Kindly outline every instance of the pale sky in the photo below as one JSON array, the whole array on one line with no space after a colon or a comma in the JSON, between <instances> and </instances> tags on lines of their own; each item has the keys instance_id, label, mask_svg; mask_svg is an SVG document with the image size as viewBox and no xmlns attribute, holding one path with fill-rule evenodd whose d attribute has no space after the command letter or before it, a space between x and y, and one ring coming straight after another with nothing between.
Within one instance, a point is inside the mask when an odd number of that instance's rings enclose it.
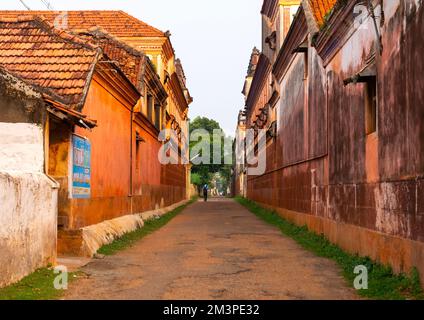
<instances>
[{"instance_id":1,"label":"pale sky","mask_svg":"<svg viewBox=\"0 0 424 320\"><path fill-rule=\"evenodd\" d=\"M188 87L194 99L190 109L190 119L200 115L215 119L219 122L227 134L234 135L238 111L245 105L241 93L252 48L260 45L261 22L260 11L263 0L126 0L48 0L55 10L97 10L108 9L123 10L163 31L170 30L172 35L171 39L177 55L182 61L188 82ZM1 3L1 10L25 9L19 0L8 0ZM42 0L23 0L33 10L46 10Z\"/></svg>"}]
</instances>

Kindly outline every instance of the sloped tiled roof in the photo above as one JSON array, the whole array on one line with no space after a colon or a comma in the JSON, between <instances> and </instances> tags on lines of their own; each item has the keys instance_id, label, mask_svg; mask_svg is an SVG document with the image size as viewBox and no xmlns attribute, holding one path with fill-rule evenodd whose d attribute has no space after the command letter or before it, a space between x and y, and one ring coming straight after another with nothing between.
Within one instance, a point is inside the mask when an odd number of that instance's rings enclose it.
<instances>
[{"instance_id":1,"label":"sloped tiled roof","mask_svg":"<svg viewBox=\"0 0 424 320\"><path fill-rule=\"evenodd\" d=\"M90 78L95 65L101 54L101 49L87 43L76 37L55 29L52 25L38 17L27 16L16 19L0 19L0 64L13 75L17 76L41 91L69 106L76 106L81 104L88 89Z\"/></svg>"},{"instance_id":2,"label":"sloped tiled roof","mask_svg":"<svg viewBox=\"0 0 424 320\"><path fill-rule=\"evenodd\" d=\"M312 12L319 27L320 27L324 24L325 20L327 14L331 11L338 1L339 0L306 0L309 1L309 2Z\"/></svg>"},{"instance_id":3,"label":"sloped tiled roof","mask_svg":"<svg viewBox=\"0 0 424 320\"><path fill-rule=\"evenodd\" d=\"M133 48L99 28L95 28L79 34L78 36L93 44L102 48L104 54L116 63L126 76L133 84L136 88L141 89L141 84L142 68L146 59L148 59L142 52Z\"/></svg>"},{"instance_id":4,"label":"sloped tiled roof","mask_svg":"<svg viewBox=\"0 0 424 320\"><path fill-rule=\"evenodd\" d=\"M166 36L163 32L153 27L122 11L105 11L66 11L68 26L64 29L77 30L87 30L94 27L101 27L101 28L117 37L162 37ZM31 14L46 17L52 24L58 17L62 16L62 12L54 11L0 11L0 17L11 18L15 18L21 15L26 15Z\"/></svg>"}]
</instances>

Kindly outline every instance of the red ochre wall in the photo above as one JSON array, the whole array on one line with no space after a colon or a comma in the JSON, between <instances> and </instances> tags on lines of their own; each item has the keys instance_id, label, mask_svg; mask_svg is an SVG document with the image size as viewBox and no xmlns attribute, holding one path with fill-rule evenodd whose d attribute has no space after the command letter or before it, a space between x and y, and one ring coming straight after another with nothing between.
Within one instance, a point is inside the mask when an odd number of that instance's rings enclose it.
<instances>
[{"instance_id":1,"label":"red ochre wall","mask_svg":"<svg viewBox=\"0 0 424 320\"><path fill-rule=\"evenodd\" d=\"M102 84L102 80L95 75L88 93L86 102L82 111L90 118L97 120L98 126L90 131L79 127L75 128L75 133L88 138L91 144L91 197L87 199L70 199L62 196L59 201L62 215L67 215L65 230L74 230L132 213L137 213L161 207L168 206L185 199L185 171L181 171L180 165L174 165L168 169L160 164L158 160L158 153L161 143L150 133L150 129L145 128L134 121L133 126L133 179L132 197L130 185L130 152L131 106L125 104L118 99ZM136 167L136 147L135 134L137 130L145 141L139 144L139 158L140 164ZM66 245L60 242L61 247L66 251Z\"/></svg>"},{"instance_id":2,"label":"red ochre wall","mask_svg":"<svg viewBox=\"0 0 424 320\"><path fill-rule=\"evenodd\" d=\"M130 142L131 106L126 106L111 94L102 84L101 80L95 76L90 87L85 105L82 111L90 118L97 120L98 126L91 131L76 127L75 133L88 138L91 144L91 199L71 199L71 215L69 222L69 229L76 229L130 213L129 183L130 161Z\"/></svg>"},{"instance_id":3,"label":"red ochre wall","mask_svg":"<svg viewBox=\"0 0 424 320\"><path fill-rule=\"evenodd\" d=\"M349 40L358 44L355 50L363 50L362 54L342 54L351 50L347 47L336 55L324 70L322 63L312 47L309 57L309 94L303 97L304 83L301 77L304 66L303 59L295 59L283 81L285 95L281 98L278 138L268 146L267 174L257 177L250 177L248 181L248 197L278 211L283 216L299 225L306 225L315 232L324 234L333 242L350 252L367 256L393 267L396 272L409 271L415 265L424 280L424 106L423 102L424 82L424 62L416 55L423 50L424 6L407 8L402 1L395 13L387 20L383 33L383 54L377 62L378 76L378 129L376 134L365 135L365 111L364 85L360 84L343 87L343 80L350 76L364 64L370 47L366 40L373 36L365 34Z\"/></svg>"},{"instance_id":4,"label":"red ochre wall","mask_svg":"<svg viewBox=\"0 0 424 320\"><path fill-rule=\"evenodd\" d=\"M158 132L153 128L146 128L142 125L136 124L134 131L134 161L133 168L134 172L133 179L133 212L141 212L171 205L186 199L186 192L185 167L181 165L162 165L159 161L158 156L162 144L157 137ZM144 141L139 144L138 157L137 154L137 144L135 140L135 132L138 132Z\"/></svg>"}]
</instances>

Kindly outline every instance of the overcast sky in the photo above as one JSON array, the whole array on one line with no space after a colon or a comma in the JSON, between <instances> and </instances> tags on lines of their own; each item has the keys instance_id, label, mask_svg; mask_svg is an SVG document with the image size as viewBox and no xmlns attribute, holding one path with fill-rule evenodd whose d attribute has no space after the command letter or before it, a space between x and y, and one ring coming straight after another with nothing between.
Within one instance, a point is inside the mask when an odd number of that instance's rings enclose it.
<instances>
[{"instance_id":1,"label":"overcast sky","mask_svg":"<svg viewBox=\"0 0 424 320\"><path fill-rule=\"evenodd\" d=\"M171 39L177 55L182 61L188 81L188 87L195 100L191 106L190 113L191 118L201 115L217 120L228 134L234 135L235 126L238 112L243 106L243 98L241 92L252 47L260 45L260 9L263 0L127 0L48 0L55 10L84 10L118 9L123 10L144 21L164 31L170 30L172 35ZM25 9L19 0L9 0L1 2L1 9ZM42 10L46 8L42 0L23 0L32 9Z\"/></svg>"}]
</instances>

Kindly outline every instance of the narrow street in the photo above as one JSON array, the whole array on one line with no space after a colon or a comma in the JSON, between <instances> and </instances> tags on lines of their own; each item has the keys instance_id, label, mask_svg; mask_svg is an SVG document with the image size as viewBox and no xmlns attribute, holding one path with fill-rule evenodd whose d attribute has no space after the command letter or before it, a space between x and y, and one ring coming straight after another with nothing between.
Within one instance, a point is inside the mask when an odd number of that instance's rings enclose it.
<instances>
[{"instance_id":1,"label":"narrow street","mask_svg":"<svg viewBox=\"0 0 424 320\"><path fill-rule=\"evenodd\" d=\"M206 203L200 201L190 206L163 228L146 237L134 246L115 255L95 260L81 269L88 276L71 284L65 299L241 299L356 299L353 289L348 288L337 267L332 261L317 257L303 249L292 240L282 235L278 229L266 224L233 200L215 198Z\"/></svg>"}]
</instances>

